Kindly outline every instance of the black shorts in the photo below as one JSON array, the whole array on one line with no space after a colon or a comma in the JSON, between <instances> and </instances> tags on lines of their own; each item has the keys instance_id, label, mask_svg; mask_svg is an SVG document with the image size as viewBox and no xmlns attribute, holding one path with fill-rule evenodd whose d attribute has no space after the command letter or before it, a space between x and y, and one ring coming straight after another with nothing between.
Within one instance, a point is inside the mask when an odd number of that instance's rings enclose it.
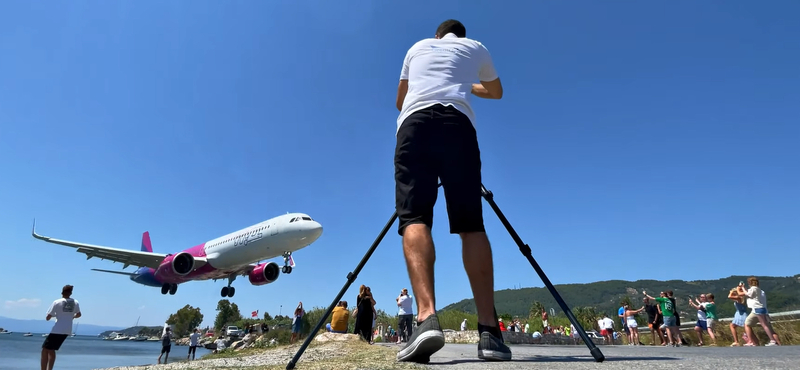
<instances>
[{"instance_id":1,"label":"black shorts","mask_svg":"<svg viewBox=\"0 0 800 370\"><path fill-rule=\"evenodd\" d=\"M161 353L164 354L164 353L169 354L171 349L171 344L169 345L162 345L162 348Z\"/></svg>"},{"instance_id":2,"label":"black shorts","mask_svg":"<svg viewBox=\"0 0 800 370\"><path fill-rule=\"evenodd\" d=\"M432 228L433 218L433 210L438 194L438 181L441 180L447 205L450 233L455 234L465 232L485 232L482 211L481 172L480 152L476 132L469 118L454 107L437 104L431 107L414 112L405 119L397 133L397 141L395 154L396 208L399 220L398 233L402 236L406 227L410 224L420 223Z\"/></svg>"},{"instance_id":3,"label":"black shorts","mask_svg":"<svg viewBox=\"0 0 800 370\"><path fill-rule=\"evenodd\" d=\"M56 334L50 333L46 338L42 346L43 349L54 350L58 351L65 340L68 336L67 334Z\"/></svg>"}]
</instances>

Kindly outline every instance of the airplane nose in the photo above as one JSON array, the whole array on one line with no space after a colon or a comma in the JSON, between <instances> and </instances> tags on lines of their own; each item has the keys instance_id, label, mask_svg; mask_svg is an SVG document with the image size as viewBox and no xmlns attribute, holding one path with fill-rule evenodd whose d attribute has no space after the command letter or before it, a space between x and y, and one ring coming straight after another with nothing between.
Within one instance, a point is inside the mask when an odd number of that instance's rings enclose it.
<instances>
[{"instance_id":1,"label":"airplane nose","mask_svg":"<svg viewBox=\"0 0 800 370\"><path fill-rule=\"evenodd\" d=\"M320 237L323 231L323 228L321 224L315 221L311 221L313 222L309 224L309 231L311 232L313 240L314 239L316 239Z\"/></svg>"}]
</instances>

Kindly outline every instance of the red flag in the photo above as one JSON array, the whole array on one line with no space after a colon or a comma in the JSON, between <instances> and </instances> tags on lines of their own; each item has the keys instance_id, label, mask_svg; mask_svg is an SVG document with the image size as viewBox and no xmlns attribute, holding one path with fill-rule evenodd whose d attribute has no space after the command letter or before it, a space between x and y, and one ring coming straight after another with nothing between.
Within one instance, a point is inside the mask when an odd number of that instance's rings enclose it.
<instances>
[{"instance_id":1,"label":"red flag","mask_svg":"<svg viewBox=\"0 0 800 370\"><path fill-rule=\"evenodd\" d=\"M258 310L252 312L252 317L257 317L258 315Z\"/></svg>"}]
</instances>

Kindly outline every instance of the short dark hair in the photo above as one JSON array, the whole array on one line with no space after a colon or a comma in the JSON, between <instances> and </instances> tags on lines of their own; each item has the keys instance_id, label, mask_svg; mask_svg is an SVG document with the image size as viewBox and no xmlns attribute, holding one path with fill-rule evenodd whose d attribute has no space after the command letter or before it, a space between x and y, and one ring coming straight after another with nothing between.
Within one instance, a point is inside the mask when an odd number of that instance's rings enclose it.
<instances>
[{"instance_id":1,"label":"short dark hair","mask_svg":"<svg viewBox=\"0 0 800 370\"><path fill-rule=\"evenodd\" d=\"M71 285L65 285L62 289L62 295L71 296L71 295L73 291L73 286Z\"/></svg>"},{"instance_id":2,"label":"short dark hair","mask_svg":"<svg viewBox=\"0 0 800 370\"><path fill-rule=\"evenodd\" d=\"M460 21L452 19L450 19L441 23L438 27L436 32L436 36L440 38L449 33L454 33L458 37L466 37L466 30L464 25Z\"/></svg>"}]
</instances>

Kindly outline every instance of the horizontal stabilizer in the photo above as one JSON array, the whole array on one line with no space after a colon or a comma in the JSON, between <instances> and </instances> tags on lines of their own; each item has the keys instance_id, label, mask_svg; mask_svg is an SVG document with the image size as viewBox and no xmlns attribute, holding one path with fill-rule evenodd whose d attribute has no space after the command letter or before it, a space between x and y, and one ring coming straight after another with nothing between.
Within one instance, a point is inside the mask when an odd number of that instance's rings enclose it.
<instances>
[{"instance_id":1,"label":"horizontal stabilizer","mask_svg":"<svg viewBox=\"0 0 800 370\"><path fill-rule=\"evenodd\" d=\"M90 269L93 271L97 271L102 272L111 273L129 276L133 276L136 274L122 271L117 271L98 269Z\"/></svg>"}]
</instances>

